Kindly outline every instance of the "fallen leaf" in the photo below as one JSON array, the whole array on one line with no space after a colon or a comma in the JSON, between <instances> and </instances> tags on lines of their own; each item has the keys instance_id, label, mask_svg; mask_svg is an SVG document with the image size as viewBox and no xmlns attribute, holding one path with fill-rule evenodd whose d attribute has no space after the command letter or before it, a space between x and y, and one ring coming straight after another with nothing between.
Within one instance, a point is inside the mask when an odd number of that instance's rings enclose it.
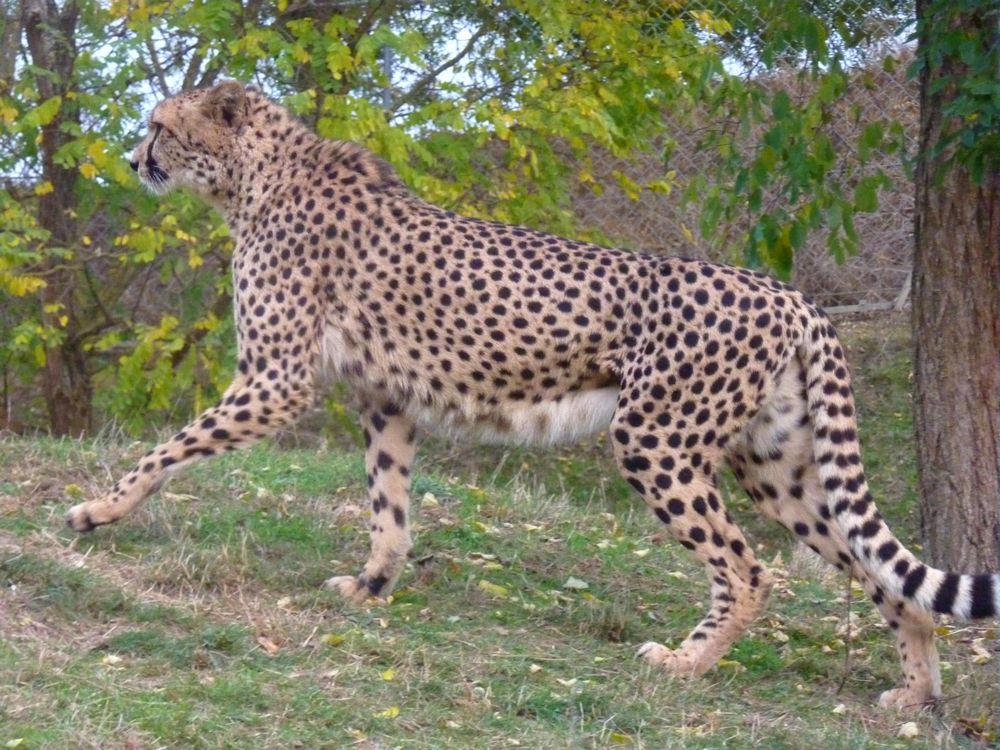
<instances>
[{"instance_id":1,"label":"fallen leaf","mask_svg":"<svg viewBox=\"0 0 1000 750\"><path fill-rule=\"evenodd\" d=\"M508 596L508 589L500 585L481 579L478 583L478 587L483 591L493 597L504 598Z\"/></svg>"},{"instance_id":2,"label":"fallen leaf","mask_svg":"<svg viewBox=\"0 0 1000 750\"><path fill-rule=\"evenodd\" d=\"M321 638L321 642L327 645L336 647L344 643L345 637L342 635L334 633L328 633Z\"/></svg>"},{"instance_id":3,"label":"fallen leaf","mask_svg":"<svg viewBox=\"0 0 1000 750\"><path fill-rule=\"evenodd\" d=\"M911 739L920 735L920 731L918 725L914 722L905 722L900 727L897 733L898 738Z\"/></svg>"},{"instance_id":4,"label":"fallen leaf","mask_svg":"<svg viewBox=\"0 0 1000 750\"><path fill-rule=\"evenodd\" d=\"M843 703L839 703L830 711L834 714L845 714L847 711L847 706Z\"/></svg>"},{"instance_id":5,"label":"fallen leaf","mask_svg":"<svg viewBox=\"0 0 1000 750\"><path fill-rule=\"evenodd\" d=\"M589 588L589 583L571 576L567 580L563 585L563 589L576 590L585 590Z\"/></svg>"},{"instance_id":6,"label":"fallen leaf","mask_svg":"<svg viewBox=\"0 0 1000 750\"><path fill-rule=\"evenodd\" d=\"M391 681L395 679L396 674L395 670L390 668L382 672L380 676L381 676L382 680L387 681Z\"/></svg>"},{"instance_id":7,"label":"fallen leaf","mask_svg":"<svg viewBox=\"0 0 1000 750\"><path fill-rule=\"evenodd\" d=\"M374 718L389 719L396 718L400 713L400 707L394 705L383 711L373 714Z\"/></svg>"},{"instance_id":8,"label":"fallen leaf","mask_svg":"<svg viewBox=\"0 0 1000 750\"><path fill-rule=\"evenodd\" d=\"M279 650L279 646L272 640L266 636L262 635L257 637L256 641L268 655L275 655Z\"/></svg>"},{"instance_id":9,"label":"fallen leaf","mask_svg":"<svg viewBox=\"0 0 1000 750\"><path fill-rule=\"evenodd\" d=\"M993 654L983 646L983 638L975 638L972 643L971 647L973 654L973 662L976 664L983 664L992 659Z\"/></svg>"}]
</instances>

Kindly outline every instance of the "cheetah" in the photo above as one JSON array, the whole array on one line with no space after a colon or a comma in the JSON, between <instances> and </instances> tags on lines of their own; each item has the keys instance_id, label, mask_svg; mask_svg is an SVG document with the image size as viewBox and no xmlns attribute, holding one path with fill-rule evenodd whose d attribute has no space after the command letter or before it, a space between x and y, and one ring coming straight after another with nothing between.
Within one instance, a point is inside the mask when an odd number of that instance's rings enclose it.
<instances>
[{"instance_id":1,"label":"cheetah","mask_svg":"<svg viewBox=\"0 0 1000 750\"><path fill-rule=\"evenodd\" d=\"M605 248L518 227L463 217L421 201L407 190L387 164L358 145L321 139L258 90L229 82L168 98L156 106L130 164L144 184L158 194L186 187L224 215L235 241L233 268L238 368L221 401L143 457L104 497L71 507L66 522L80 533L121 519L179 469L199 459L248 445L295 421L312 403L321 374L349 383L360 405L370 506L370 555L358 575L332 577L326 584L353 603L389 594L411 550L408 498L417 429L431 429L498 442L552 444L607 429L618 469L673 537L707 567L711 601L707 615L675 649L646 642L638 654L673 674L697 677L713 666L764 608L772 579L723 504L715 478L725 462L762 512L786 527L828 562L858 578L895 634L906 681L880 697L883 706L912 706L938 698L941 687L931 612L967 619L997 615L1000 575L959 575L930 568L896 540L874 504L863 472L848 363L828 317L801 293L760 273L706 262Z\"/></svg>"}]
</instances>

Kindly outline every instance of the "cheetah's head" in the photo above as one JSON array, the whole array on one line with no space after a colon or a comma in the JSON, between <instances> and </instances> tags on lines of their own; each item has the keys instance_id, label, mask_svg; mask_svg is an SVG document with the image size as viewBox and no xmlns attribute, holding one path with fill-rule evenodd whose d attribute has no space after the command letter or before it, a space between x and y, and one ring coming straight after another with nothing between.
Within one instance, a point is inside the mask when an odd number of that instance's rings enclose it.
<instances>
[{"instance_id":1,"label":"cheetah's head","mask_svg":"<svg viewBox=\"0 0 1000 750\"><path fill-rule=\"evenodd\" d=\"M213 202L223 201L233 189L233 167L238 134L248 115L247 91L241 83L229 81L208 89L183 93L162 101L153 111L149 119L150 130L134 150L130 164L145 185L159 195L176 187L185 188Z\"/></svg>"}]
</instances>

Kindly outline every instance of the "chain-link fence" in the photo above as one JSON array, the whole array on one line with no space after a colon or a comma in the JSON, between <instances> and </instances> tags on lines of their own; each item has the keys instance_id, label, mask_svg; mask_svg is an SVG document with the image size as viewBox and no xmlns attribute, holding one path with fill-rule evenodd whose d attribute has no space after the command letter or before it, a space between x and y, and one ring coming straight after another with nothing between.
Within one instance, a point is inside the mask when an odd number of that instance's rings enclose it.
<instances>
[{"instance_id":1,"label":"chain-link fence","mask_svg":"<svg viewBox=\"0 0 1000 750\"><path fill-rule=\"evenodd\" d=\"M854 217L858 236L857 252L839 264L827 249L824 231L814 231L795 256L792 282L826 306L877 306L900 302L908 291L912 252L913 181L905 165L905 155L914 153L918 136L919 118L918 86L905 72L912 53L889 32L900 27L898 17L877 43L852 49L849 84L844 95L831 107L824 131L839 154L838 172L869 173L879 168L892 180L892 186L879 192L878 210ZM603 152L591 153L593 177L603 188L599 194L582 187L574 197L574 209L582 225L594 229L615 242L631 248L705 258L725 262L739 262L730 249L742 244L752 223L749 215L716 228L712 238L703 238L698 231L700 206L681 197L691 178L712 172L714 154L701 146L705 131L713 126L708 113L668 117L667 133L676 143L666 164L657 149L628 161ZM874 154L862 167L857 161L857 146L863 127L873 121L896 121L903 127L903 152ZM804 95L809 80L790 70L784 74L771 71L753 80L772 93L783 86L793 100ZM641 185L662 179L665 169L675 172L676 189L667 194L644 190L635 201L617 184L616 172ZM760 133L750 133L749 142Z\"/></svg>"}]
</instances>

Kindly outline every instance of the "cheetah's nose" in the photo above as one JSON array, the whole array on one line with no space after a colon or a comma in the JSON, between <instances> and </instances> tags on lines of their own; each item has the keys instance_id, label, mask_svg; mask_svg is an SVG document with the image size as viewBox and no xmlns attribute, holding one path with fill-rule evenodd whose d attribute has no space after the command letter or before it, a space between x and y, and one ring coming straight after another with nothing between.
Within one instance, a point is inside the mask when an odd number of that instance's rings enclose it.
<instances>
[{"instance_id":1,"label":"cheetah's nose","mask_svg":"<svg viewBox=\"0 0 1000 750\"><path fill-rule=\"evenodd\" d=\"M135 160L130 160L130 166L132 170L137 172L139 167L139 162Z\"/></svg>"}]
</instances>

